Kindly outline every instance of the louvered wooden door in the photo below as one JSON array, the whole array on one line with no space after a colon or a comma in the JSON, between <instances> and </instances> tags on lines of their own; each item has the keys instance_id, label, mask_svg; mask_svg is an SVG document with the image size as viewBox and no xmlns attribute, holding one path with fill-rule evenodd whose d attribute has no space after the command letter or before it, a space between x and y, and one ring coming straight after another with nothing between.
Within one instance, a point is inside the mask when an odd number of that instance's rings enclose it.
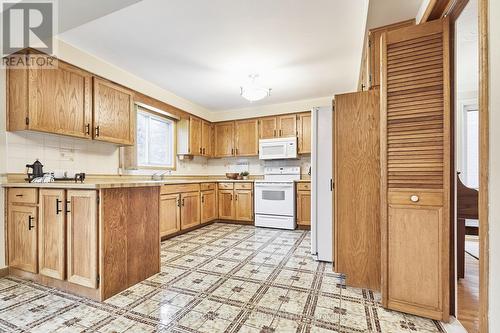
<instances>
[{"instance_id":1,"label":"louvered wooden door","mask_svg":"<svg viewBox=\"0 0 500 333\"><path fill-rule=\"evenodd\" d=\"M449 62L449 22L445 19L388 32L382 36L381 45L382 52L381 97L381 168L382 172L381 195L382 266L382 304L391 309L446 321L449 317L449 269L450 177L450 85Z\"/></svg>"}]
</instances>

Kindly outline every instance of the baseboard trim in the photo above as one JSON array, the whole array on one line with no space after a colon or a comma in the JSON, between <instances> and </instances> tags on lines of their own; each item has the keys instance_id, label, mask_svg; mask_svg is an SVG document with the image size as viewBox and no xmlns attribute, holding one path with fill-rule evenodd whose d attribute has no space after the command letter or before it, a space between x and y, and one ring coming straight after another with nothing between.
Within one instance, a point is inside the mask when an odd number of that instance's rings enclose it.
<instances>
[{"instance_id":1,"label":"baseboard trim","mask_svg":"<svg viewBox=\"0 0 500 333\"><path fill-rule=\"evenodd\" d=\"M9 268L7 267L3 267L5 268L1 268L0 271L0 278L7 276L9 273Z\"/></svg>"}]
</instances>

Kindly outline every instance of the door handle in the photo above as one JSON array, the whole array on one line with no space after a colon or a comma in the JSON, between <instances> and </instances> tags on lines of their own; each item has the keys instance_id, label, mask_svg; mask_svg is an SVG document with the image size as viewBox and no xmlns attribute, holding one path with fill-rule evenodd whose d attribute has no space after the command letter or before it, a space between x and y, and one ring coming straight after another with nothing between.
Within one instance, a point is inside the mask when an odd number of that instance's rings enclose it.
<instances>
[{"instance_id":1,"label":"door handle","mask_svg":"<svg viewBox=\"0 0 500 333\"><path fill-rule=\"evenodd\" d=\"M66 214L71 212L68 207L70 207L68 206L72 203L71 202L70 200L66 200L65 207Z\"/></svg>"},{"instance_id":2,"label":"door handle","mask_svg":"<svg viewBox=\"0 0 500 333\"><path fill-rule=\"evenodd\" d=\"M28 218L28 230L30 230L34 228L34 224L33 226L31 222L34 220L34 219L35 218L30 215Z\"/></svg>"},{"instance_id":3,"label":"door handle","mask_svg":"<svg viewBox=\"0 0 500 333\"><path fill-rule=\"evenodd\" d=\"M410 200L415 203L419 201L420 200L418 195L412 195L411 197L410 195Z\"/></svg>"},{"instance_id":4,"label":"door handle","mask_svg":"<svg viewBox=\"0 0 500 333\"><path fill-rule=\"evenodd\" d=\"M56 212L57 216L61 211L62 213L62 209L60 208L61 200L57 199L56 200Z\"/></svg>"}]
</instances>

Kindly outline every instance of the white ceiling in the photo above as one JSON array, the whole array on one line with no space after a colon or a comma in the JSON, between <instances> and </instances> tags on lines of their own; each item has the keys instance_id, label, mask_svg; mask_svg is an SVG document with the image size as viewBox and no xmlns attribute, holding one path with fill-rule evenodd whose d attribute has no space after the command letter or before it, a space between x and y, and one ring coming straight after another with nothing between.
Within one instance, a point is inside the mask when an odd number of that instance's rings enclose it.
<instances>
[{"instance_id":1,"label":"white ceiling","mask_svg":"<svg viewBox=\"0 0 500 333\"><path fill-rule=\"evenodd\" d=\"M352 91L356 88L368 9L368 0L317 0L313 1L281 0L144 0L62 33L59 37L64 41L128 71L161 87L214 111L246 107L251 104L239 96L239 88L245 81L248 74L257 73L261 76L259 81L265 88L272 88L272 96L253 105L271 104L319 97L332 96L336 93Z\"/></svg>"}]
</instances>

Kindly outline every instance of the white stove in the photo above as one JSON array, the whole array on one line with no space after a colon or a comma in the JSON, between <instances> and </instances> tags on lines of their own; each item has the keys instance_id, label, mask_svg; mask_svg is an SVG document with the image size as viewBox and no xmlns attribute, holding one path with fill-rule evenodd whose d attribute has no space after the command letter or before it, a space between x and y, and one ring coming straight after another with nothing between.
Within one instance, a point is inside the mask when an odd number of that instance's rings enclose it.
<instances>
[{"instance_id":1,"label":"white stove","mask_svg":"<svg viewBox=\"0 0 500 333\"><path fill-rule=\"evenodd\" d=\"M255 225L261 227L277 228L294 230L296 226L295 210L295 181L300 179L300 167L266 167L264 170L264 180L259 180L255 181Z\"/></svg>"}]
</instances>

